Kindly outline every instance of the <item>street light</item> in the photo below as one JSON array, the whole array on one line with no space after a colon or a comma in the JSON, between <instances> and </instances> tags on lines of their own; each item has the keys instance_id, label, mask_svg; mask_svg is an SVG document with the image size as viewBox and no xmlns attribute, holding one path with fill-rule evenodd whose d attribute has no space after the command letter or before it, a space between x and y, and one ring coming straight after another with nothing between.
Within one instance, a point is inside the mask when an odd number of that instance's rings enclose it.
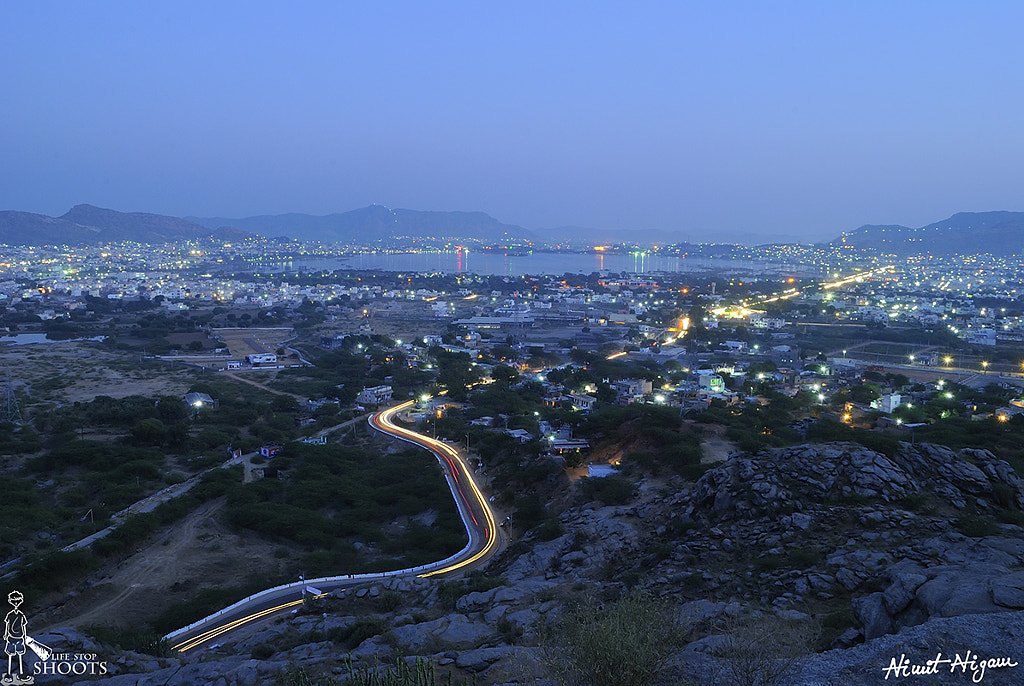
<instances>
[{"instance_id":1,"label":"street light","mask_svg":"<svg viewBox=\"0 0 1024 686\"><path fill-rule=\"evenodd\" d=\"M981 364L985 373L987 373L987 370L989 366L989 362L987 361L982 361Z\"/></svg>"},{"instance_id":2,"label":"street light","mask_svg":"<svg viewBox=\"0 0 1024 686\"><path fill-rule=\"evenodd\" d=\"M953 359L952 357L947 355L943 358L946 366L951 366Z\"/></svg>"}]
</instances>

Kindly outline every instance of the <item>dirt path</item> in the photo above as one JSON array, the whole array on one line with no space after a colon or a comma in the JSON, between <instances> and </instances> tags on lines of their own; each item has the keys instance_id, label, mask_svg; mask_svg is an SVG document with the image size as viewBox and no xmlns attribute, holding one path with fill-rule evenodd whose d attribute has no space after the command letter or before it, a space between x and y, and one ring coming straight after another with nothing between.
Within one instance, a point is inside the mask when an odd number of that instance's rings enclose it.
<instances>
[{"instance_id":1,"label":"dirt path","mask_svg":"<svg viewBox=\"0 0 1024 686\"><path fill-rule=\"evenodd\" d=\"M298 395L274 389L267 386L259 382L228 372L224 374L238 381L254 386L271 393L278 395L289 396L294 398L300 402L305 402L306 398Z\"/></svg>"},{"instance_id":2,"label":"dirt path","mask_svg":"<svg viewBox=\"0 0 1024 686\"><path fill-rule=\"evenodd\" d=\"M203 505L184 521L165 541L168 545L161 544L163 554L143 559L138 563L127 567L111 581L111 585L119 586L122 590L109 599L94 606L73 620L78 625L103 624L110 616L118 614L121 607L126 604L142 604L141 598L133 598L139 593L151 586L169 561L178 559L193 542L198 527L223 508L223 501L214 501Z\"/></svg>"},{"instance_id":3,"label":"dirt path","mask_svg":"<svg viewBox=\"0 0 1024 686\"><path fill-rule=\"evenodd\" d=\"M172 605L185 600L201 588L241 584L251 575L266 575L281 571L285 561L278 555L279 545L250 540L227 529L217 519L225 504L223 498L204 504L178 523L156 535L147 545L125 560L107 566L91 575L78 591L53 601L50 607L38 613L36 622L41 627L98 625L116 627L141 627Z\"/></svg>"}]
</instances>

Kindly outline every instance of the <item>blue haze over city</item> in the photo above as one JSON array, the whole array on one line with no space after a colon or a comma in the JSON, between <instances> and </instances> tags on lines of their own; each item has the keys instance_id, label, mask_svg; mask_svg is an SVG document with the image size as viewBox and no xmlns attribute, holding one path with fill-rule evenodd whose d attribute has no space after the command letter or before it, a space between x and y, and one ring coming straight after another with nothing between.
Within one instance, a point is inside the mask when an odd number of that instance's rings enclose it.
<instances>
[{"instance_id":1,"label":"blue haze over city","mask_svg":"<svg viewBox=\"0 0 1024 686\"><path fill-rule=\"evenodd\" d=\"M0 1L0 606L5 602L0 684L82 683L373 686L781 685L1024 683L1024 40L1024 3L931 1L425 2Z\"/></svg>"},{"instance_id":2,"label":"blue haze over city","mask_svg":"<svg viewBox=\"0 0 1024 686\"><path fill-rule=\"evenodd\" d=\"M43 3L4 3L0 21L6 29L0 45L4 166L0 171L0 208L58 216L80 202L127 211L186 216L242 217L293 212L324 215L376 204L418 210L479 211L534 231L563 227L660 231L691 241L824 241L866 223L921 226L961 211L1018 210L1024 101L1017 35L1024 8L1013 2L986 3L983 10L961 2L761 3L757 2L523 3L297 3Z\"/></svg>"}]
</instances>

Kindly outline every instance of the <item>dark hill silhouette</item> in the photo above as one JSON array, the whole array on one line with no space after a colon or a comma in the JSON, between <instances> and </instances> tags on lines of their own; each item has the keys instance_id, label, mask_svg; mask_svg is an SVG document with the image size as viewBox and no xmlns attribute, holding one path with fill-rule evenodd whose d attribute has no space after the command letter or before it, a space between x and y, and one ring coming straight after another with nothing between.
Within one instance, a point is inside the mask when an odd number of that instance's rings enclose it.
<instances>
[{"instance_id":1,"label":"dark hill silhouette","mask_svg":"<svg viewBox=\"0 0 1024 686\"><path fill-rule=\"evenodd\" d=\"M933 254L944 255L989 253L996 255L1024 254L1024 212L994 211L977 213L964 212L955 214L947 219L918 228L912 228L896 225L865 225L832 241L832 245L844 245L859 249L876 249L901 255Z\"/></svg>"},{"instance_id":2,"label":"dark hill silhouette","mask_svg":"<svg viewBox=\"0 0 1024 686\"><path fill-rule=\"evenodd\" d=\"M188 217L189 220L207 227L230 226L268 237L282 235L305 241L340 242L366 242L368 238L381 240L398 237L436 237L469 238L487 241L500 241L506 239L532 240L536 238L530 231L518 226L505 224L482 212L450 212L391 209L381 205L372 205L351 211L320 216L293 213L278 215L264 215L237 219Z\"/></svg>"},{"instance_id":3,"label":"dark hill silhouette","mask_svg":"<svg viewBox=\"0 0 1024 686\"><path fill-rule=\"evenodd\" d=\"M224 228L211 229L176 217L145 213L125 213L84 204L74 207L61 217L14 211L0 212L0 243L11 245L76 245L131 241L142 243L167 243L213 236L226 240L238 240L252 236L236 229Z\"/></svg>"}]
</instances>

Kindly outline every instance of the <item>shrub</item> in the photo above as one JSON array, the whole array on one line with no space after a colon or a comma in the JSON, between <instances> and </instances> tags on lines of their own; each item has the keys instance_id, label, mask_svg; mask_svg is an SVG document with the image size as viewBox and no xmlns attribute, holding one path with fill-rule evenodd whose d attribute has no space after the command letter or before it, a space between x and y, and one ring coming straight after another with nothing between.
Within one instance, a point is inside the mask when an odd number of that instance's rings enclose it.
<instances>
[{"instance_id":1,"label":"shrub","mask_svg":"<svg viewBox=\"0 0 1024 686\"><path fill-rule=\"evenodd\" d=\"M632 496L634 488L634 484L626 479L618 476L610 476L598 478L587 477L580 480L580 487L586 500L598 500L606 505L622 505L627 503Z\"/></svg>"},{"instance_id":2,"label":"shrub","mask_svg":"<svg viewBox=\"0 0 1024 686\"><path fill-rule=\"evenodd\" d=\"M540 541L549 541L559 537L564 533L564 529L558 519L554 517L548 517L535 528L536 537Z\"/></svg>"},{"instance_id":3,"label":"shrub","mask_svg":"<svg viewBox=\"0 0 1024 686\"><path fill-rule=\"evenodd\" d=\"M356 668L349 657L345 659L345 668L351 675L343 682L344 686L438 686L443 683L444 686L467 686L471 683L466 678L454 680L450 673L443 682L437 680L434 665L420 658L411 663L398 657L393 664L383 667L377 666ZM326 686L337 682L323 678L316 682L303 672L303 677L308 680L300 682L288 682L288 686L302 686L318 684ZM472 683L476 683L475 677Z\"/></svg>"},{"instance_id":4,"label":"shrub","mask_svg":"<svg viewBox=\"0 0 1024 686\"><path fill-rule=\"evenodd\" d=\"M508 644L513 645L521 638L524 633L523 627L505 617L501 617L496 624L496 628L501 640Z\"/></svg>"},{"instance_id":5,"label":"shrub","mask_svg":"<svg viewBox=\"0 0 1024 686\"><path fill-rule=\"evenodd\" d=\"M998 482L993 485L993 499L1000 507L1008 509L1016 507L1016 489L1008 484L1002 482Z\"/></svg>"},{"instance_id":6,"label":"shrub","mask_svg":"<svg viewBox=\"0 0 1024 686\"><path fill-rule=\"evenodd\" d=\"M702 682L720 684L724 686L769 686L786 682L785 677L792 676L803 656L811 652L816 638L820 632L817 623L799 623L775 617L762 617L752 621L728 620L714 631L726 635L725 642L715 651L720 659L709 668L712 674L703 674Z\"/></svg>"},{"instance_id":7,"label":"shrub","mask_svg":"<svg viewBox=\"0 0 1024 686\"><path fill-rule=\"evenodd\" d=\"M1019 526L1024 526L1024 512L1017 510L1000 510L996 516L999 522Z\"/></svg>"},{"instance_id":8,"label":"shrub","mask_svg":"<svg viewBox=\"0 0 1024 686\"><path fill-rule=\"evenodd\" d=\"M383 634L388 631L390 624L382 616L368 616L359 618L351 627L330 634L330 640L341 644L348 648L354 648L369 638Z\"/></svg>"},{"instance_id":9,"label":"shrub","mask_svg":"<svg viewBox=\"0 0 1024 686\"><path fill-rule=\"evenodd\" d=\"M595 686L639 686L650 683L659 675L667 659L682 646L689 629L678 624L667 606L659 601L634 590L614 602L602 605L592 599L569 606L549 625L542 627L545 665L550 675L560 684L586 683Z\"/></svg>"},{"instance_id":10,"label":"shrub","mask_svg":"<svg viewBox=\"0 0 1024 686\"><path fill-rule=\"evenodd\" d=\"M996 535L999 533L999 529L992 519L968 512L963 512L958 516L954 522L954 526L964 535L969 537L978 538Z\"/></svg>"},{"instance_id":11,"label":"shrub","mask_svg":"<svg viewBox=\"0 0 1024 686\"><path fill-rule=\"evenodd\" d=\"M386 591L381 593L377 600L378 606L382 612L392 612L402 604L402 598L401 594L395 591Z\"/></svg>"}]
</instances>

